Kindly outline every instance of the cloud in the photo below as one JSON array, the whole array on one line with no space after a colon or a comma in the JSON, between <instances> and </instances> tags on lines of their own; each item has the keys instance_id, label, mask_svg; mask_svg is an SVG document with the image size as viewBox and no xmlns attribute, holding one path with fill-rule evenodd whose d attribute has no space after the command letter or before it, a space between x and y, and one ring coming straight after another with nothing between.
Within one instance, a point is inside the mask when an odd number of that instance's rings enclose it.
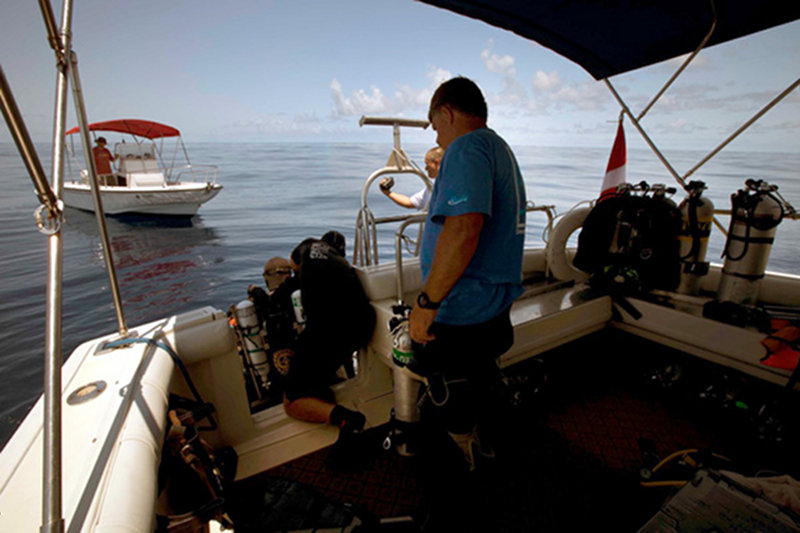
<instances>
[{"instance_id":1,"label":"cloud","mask_svg":"<svg viewBox=\"0 0 800 533\"><path fill-rule=\"evenodd\" d=\"M499 55L492 52L493 40L489 40L487 47L481 52L480 56L486 69L490 72L501 75L502 81L502 90L494 95L487 95L487 98L492 106L510 105L530 109L534 107L534 103L528 94L523 85L519 83L516 77L517 73L514 56L507 55Z\"/></svg>"},{"instance_id":2,"label":"cloud","mask_svg":"<svg viewBox=\"0 0 800 533\"><path fill-rule=\"evenodd\" d=\"M547 73L539 69L533 76L531 84L534 94L538 95L540 101L560 109L566 107L581 110L596 110L603 109L608 101L608 97L604 89L595 81L568 84L564 83L558 71L552 71Z\"/></svg>"},{"instance_id":3,"label":"cloud","mask_svg":"<svg viewBox=\"0 0 800 533\"><path fill-rule=\"evenodd\" d=\"M348 116L368 114L376 114L388 112L391 106L378 87L371 86L369 92L362 89L355 91L348 97L344 95L341 84L335 77L330 84L331 93L334 101L334 105L332 111L334 116Z\"/></svg>"},{"instance_id":4,"label":"cloud","mask_svg":"<svg viewBox=\"0 0 800 533\"><path fill-rule=\"evenodd\" d=\"M544 71L538 70L534 75L532 83L534 88L539 91L548 92L558 88L561 84L561 77L557 71L553 71L549 73L545 73Z\"/></svg>"},{"instance_id":5,"label":"cloud","mask_svg":"<svg viewBox=\"0 0 800 533\"><path fill-rule=\"evenodd\" d=\"M531 79L530 92L517 79L517 68L514 56L494 53L492 49L494 42L490 40L487 47L479 54L487 71L500 75L502 79L502 90L488 97L493 106L513 105L516 111L522 109L539 114L545 114L554 109L561 110L568 108L580 110L592 110L603 109L609 100L603 88L595 82L588 82L568 84L564 82L559 72L555 70L548 72L537 70Z\"/></svg>"},{"instance_id":6,"label":"cloud","mask_svg":"<svg viewBox=\"0 0 800 533\"><path fill-rule=\"evenodd\" d=\"M579 110L599 110L605 108L608 101L608 95L600 84L593 81L568 85L557 88L548 94L549 100L558 106L563 105L575 108Z\"/></svg>"},{"instance_id":7,"label":"cloud","mask_svg":"<svg viewBox=\"0 0 800 533\"><path fill-rule=\"evenodd\" d=\"M437 67L430 67L426 76L430 81L432 87L438 87L442 83L452 78L453 77L452 73L448 70Z\"/></svg>"},{"instance_id":8,"label":"cloud","mask_svg":"<svg viewBox=\"0 0 800 533\"><path fill-rule=\"evenodd\" d=\"M396 85L393 95L387 96L378 88L372 85L368 91L361 89L353 91L350 95L345 95L342 85L335 77L330 83L330 89L333 102L332 115L336 117L385 114L396 115L401 115L405 113L418 113L427 111L427 107L434 90L440 83L453 77L450 71L437 67L432 66L427 69L426 77L429 81L429 85L421 88L415 88L409 85Z\"/></svg>"},{"instance_id":9,"label":"cloud","mask_svg":"<svg viewBox=\"0 0 800 533\"><path fill-rule=\"evenodd\" d=\"M489 48L484 49L481 54L481 58L483 61L486 68L491 72L497 73L507 77L513 78L516 76L515 59L509 55L500 56L492 53L491 48L494 42L490 41L489 44Z\"/></svg>"}]
</instances>

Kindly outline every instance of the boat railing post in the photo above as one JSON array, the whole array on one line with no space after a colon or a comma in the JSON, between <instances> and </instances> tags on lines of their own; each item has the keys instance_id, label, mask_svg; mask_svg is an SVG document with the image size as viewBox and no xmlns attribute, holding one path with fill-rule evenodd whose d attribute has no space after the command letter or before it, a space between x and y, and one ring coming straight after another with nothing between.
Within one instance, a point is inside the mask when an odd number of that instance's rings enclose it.
<instances>
[{"instance_id":1,"label":"boat railing post","mask_svg":"<svg viewBox=\"0 0 800 533\"><path fill-rule=\"evenodd\" d=\"M361 266L378 264L379 257L375 219L367 204L367 197L371 184L379 177L385 174L413 173L421 178L428 189L432 190L432 184L423 171L407 157L401 146L400 127L415 127L425 129L429 124L428 120L387 117L376 117L362 116L359 121L359 126L372 125L391 126L393 130L393 149L384 168L375 171L367 179L362 188L361 199L361 205L356 225L356 247L354 251L354 261L360 257Z\"/></svg>"},{"instance_id":2,"label":"boat railing post","mask_svg":"<svg viewBox=\"0 0 800 533\"><path fill-rule=\"evenodd\" d=\"M395 235L395 251L396 273L397 303L403 305L404 286L402 260L402 242L405 229L411 224L418 222L424 223L427 213L408 216L404 222L399 227Z\"/></svg>"},{"instance_id":3,"label":"boat railing post","mask_svg":"<svg viewBox=\"0 0 800 533\"><path fill-rule=\"evenodd\" d=\"M95 207L95 213L101 240L103 245L104 257L117 318L119 335L123 337L127 336L128 330L125 321L119 289L107 227L101 199L96 169L93 158L89 133L77 64L77 56L74 52L70 51L69 75L72 86L76 116L78 121L86 166L90 173L90 185Z\"/></svg>"}]
</instances>

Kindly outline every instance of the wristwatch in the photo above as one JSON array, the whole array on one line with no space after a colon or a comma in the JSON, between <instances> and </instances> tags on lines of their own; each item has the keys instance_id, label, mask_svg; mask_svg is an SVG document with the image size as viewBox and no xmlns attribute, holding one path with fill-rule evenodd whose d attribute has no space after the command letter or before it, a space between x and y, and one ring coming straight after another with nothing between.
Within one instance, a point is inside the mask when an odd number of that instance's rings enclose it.
<instances>
[{"instance_id":1,"label":"wristwatch","mask_svg":"<svg viewBox=\"0 0 800 533\"><path fill-rule=\"evenodd\" d=\"M424 292L420 292L417 298L417 304L420 308L427 309L435 310L439 308L442 302L437 302L431 301L427 293L423 291Z\"/></svg>"}]
</instances>

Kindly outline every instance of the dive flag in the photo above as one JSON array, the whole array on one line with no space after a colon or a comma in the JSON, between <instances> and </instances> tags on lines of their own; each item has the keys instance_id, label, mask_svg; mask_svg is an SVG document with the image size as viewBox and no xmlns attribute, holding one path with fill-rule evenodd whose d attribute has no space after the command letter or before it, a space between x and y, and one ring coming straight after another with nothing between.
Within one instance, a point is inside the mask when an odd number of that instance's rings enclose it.
<instances>
[{"instance_id":1,"label":"dive flag","mask_svg":"<svg viewBox=\"0 0 800 533\"><path fill-rule=\"evenodd\" d=\"M599 201L615 196L618 186L626 183L626 149L625 138L622 119L620 118L619 124L615 140L613 145L601 190Z\"/></svg>"}]
</instances>

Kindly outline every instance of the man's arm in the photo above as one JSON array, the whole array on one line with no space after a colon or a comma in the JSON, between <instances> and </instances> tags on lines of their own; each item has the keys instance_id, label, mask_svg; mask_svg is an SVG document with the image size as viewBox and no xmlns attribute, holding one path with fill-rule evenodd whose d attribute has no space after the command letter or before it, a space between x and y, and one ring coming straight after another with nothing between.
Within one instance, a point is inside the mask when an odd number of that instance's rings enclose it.
<instances>
[{"instance_id":1,"label":"man's arm","mask_svg":"<svg viewBox=\"0 0 800 533\"><path fill-rule=\"evenodd\" d=\"M408 196L398 193L391 191L384 193L384 194L398 205L402 207L409 208L413 208L415 207Z\"/></svg>"},{"instance_id":2,"label":"man's arm","mask_svg":"<svg viewBox=\"0 0 800 533\"><path fill-rule=\"evenodd\" d=\"M484 215L480 213L468 213L463 215L451 216L446 218L435 249L434 257L429 274L423 289L428 295L432 301L442 301L454 286L463 274L476 251L480 235L484 222ZM410 317L410 333L413 340L420 343L425 343L435 338L427 331L433 323L436 315L436 310L424 309L420 308L415 304Z\"/></svg>"}]
</instances>

